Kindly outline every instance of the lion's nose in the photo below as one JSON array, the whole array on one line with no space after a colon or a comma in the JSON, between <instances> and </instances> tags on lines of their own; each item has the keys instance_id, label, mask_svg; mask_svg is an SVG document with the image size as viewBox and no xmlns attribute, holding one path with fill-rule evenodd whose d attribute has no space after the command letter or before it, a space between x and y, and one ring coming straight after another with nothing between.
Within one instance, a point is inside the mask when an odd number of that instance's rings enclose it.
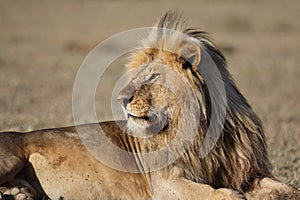
<instances>
[{"instance_id":1,"label":"lion's nose","mask_svg":"<svg viewBox=\"0 0 300 200\"><path fill-rule=\"evenodd\" d=\"M118 97L118 99L117 99L121 104L125 109L129 103L133 100L133 96L129 97L130 98L126 97L122 96L124 97Z\"/></svg>"},{"instance_id":2,"label":"lion's nose","mask_svg":"<svg viewBox=\"0 0 300 200\"><path fill-rule=\"evenodd\" d=\"M131 85L126 86L119 94L117 99L121 104L125 109L127 105L133 100L133 96L135 89L135 87L130 84Z\"/></svg>"}]
</instances>

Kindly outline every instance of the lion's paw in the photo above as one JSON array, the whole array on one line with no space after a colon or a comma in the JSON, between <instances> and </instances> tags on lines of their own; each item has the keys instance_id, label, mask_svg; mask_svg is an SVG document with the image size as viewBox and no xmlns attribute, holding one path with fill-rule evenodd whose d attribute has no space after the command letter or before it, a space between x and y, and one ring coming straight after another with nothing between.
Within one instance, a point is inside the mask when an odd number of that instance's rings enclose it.
<instances>
[{"instance_id":1,"label":"lion's paw","mask_svg":"<svg viewBox=\"0 0 300 200\"><path fill-rule=\"evenodd\" d=\"M279 181L268 178L263 178L263 179L256 181L254 185L254 189L252 191L245 193L246 197L250 200L258 200L262 199L269 200L299 200L300 198L300 190L291 185L283 183Z\"/></svg>"},{"instance_id":2,"label":"lion's paw","mask_svg":"<svg viewBox=\"0 0 300 200\"><path fill-rule=\"evenodd\" d=\"M213 198L211 199L220 200L246 200L245 196L237 191L231 189L221 188L220 189L216 189L213 194Z\"/></svg>"},{"instance_id":3,"label":"lion's paw","mask_svg":"<svg viewBox=\"0 0 300 200\"><path fill-rule=\"evenodd\" d=\"M28 188L24 187L13 187L9 188L1 187L0 190L0 200L34 200L34 196L30 191Z\"/></svg>"}]
</instances>

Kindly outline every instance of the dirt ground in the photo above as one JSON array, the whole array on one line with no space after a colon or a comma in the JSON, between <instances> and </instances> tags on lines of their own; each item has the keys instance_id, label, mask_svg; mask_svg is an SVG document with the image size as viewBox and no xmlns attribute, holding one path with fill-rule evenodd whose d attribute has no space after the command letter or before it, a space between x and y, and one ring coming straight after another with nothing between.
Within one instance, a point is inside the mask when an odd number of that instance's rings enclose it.
<instances>
[{"instance_id":1,"label":"dirt ground","mask_svg":"<svg viewBox=\"0 0 300 200\"><path fill-rule=\"evenodd\" d=\"M40 1L30 1L0 0L0 131L10 130L25 131L43 128L64 126L73 124L72 111L72 92L73 84L78 68L87 54L100 42L112 35L128 29L149 26L165 11L169 9L181 9L193 27L200 27L209 32L223 51L228 60L230 71L233 75L239 87L263 121L268 142L268 147L274 174L283 181L300 187L300 108L299 104L300 90L300 26L299 19L300 1L296 0L285 1L275 0L249 1L222 0L200 1L136 1L132 0L96 1L54 0ZM115 46L108 51L114 51Z\"/></svg>"}]
</instances>

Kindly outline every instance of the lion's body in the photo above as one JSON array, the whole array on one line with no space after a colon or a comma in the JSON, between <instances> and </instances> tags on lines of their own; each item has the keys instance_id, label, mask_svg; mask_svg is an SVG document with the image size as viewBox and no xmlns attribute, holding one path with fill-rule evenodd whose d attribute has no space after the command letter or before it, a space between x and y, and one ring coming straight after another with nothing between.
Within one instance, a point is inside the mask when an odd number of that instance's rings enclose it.
<instances>
[{"instance_id":1,"label":"lion's body","mask_svg":"<svg viewBox=\"0 0 300 200\"><path fill-rule=\"evenodd\" d=\"M104 165L91 156L91 155L82 144L75 127L49 129L18 134L13 132L9 133L0 133L0 159L2 155L3 149L7 149L7 140L12 141L11 145L12 149L18 148L22 149L22 154L18 155L25 157L21 167L26 169L22 172L17 175L26 180L36 188L40 188L37 180L39 181L44 192L52 199L59 199L59 196L68 199L150 199L149 187L142 175L127 173L112 169ZM114 122L106 122L101 124L102 128L116 131L111 133L117 135L120 130ZM1 176L10 165L7 159L6 166L0 163ZM91 124L86 126L91 132L100 124ZM31 167L33 167L35 173L31 173ZM43 194L42 190L37 193ZM0 181L6 181L1 178ZM37 179L33 176L36 175Z\"/></svg>"},{"instance_id":2,"label":"lion's body","mask_svg":"<svg viewBox=\"0 0 300 200\"><path fill-rule=\"evenodd\" d=\"M239 194L231 190L224 189L216 190L207 185L200 186L195 183L178 177L176 173L174 177L169 174L165 177L164 170L152 173L151 178L149 174L137 173L130 173L124 172L110 168L100 162L91 155L83 145L77 132L76 127L65 127L61 128L47 129L24 133L12 132L6 132L0 133L0 159L1 157L0 169L1 185L7 188L8 193L3 194L11 194L14 188L20 188L29 187L29 189L34 189L34 196L29 196L31 192L24 193L30 199L45 199L49 198L54 200L59 199L122 199L126 200L141 199L172 199L176 198L189 200L190 199L196 199L204 194L203 199L239 199ZM112 121L93 124L83 125L80 127L89 131L89 132L98 131L99 124L102 129L113 142L121 148L125 148L128 143L122 142L126 136L119 126L121 124ZM18 180L27 181L24 184ZM19 194L24 194L22 189ZM115 155L117 160L119 155Z\"/></svg>"},{"instance_id":3,"label":"lion's body","mask_svg":"<svg viewBox=\"0 0 300 200\"><path fill-rule=\"evenodd\" d=\"M124 108L127 122L101 122L100 125L107 138L120 149L139 154L130 161L116 153L112 159L124 160L124 168L133 163L139 169L140 173L122 172L104 165L92 156L82 144L75 127L42 130L26 133L0 133L0 185L7 185L17 177L30 183L40 196L45 193L54 200L60 197L67 199L217 199L237 199L242 198L234 190L241 192L254 199L279 198L281 193L292 196L299 197L299 192L292 187L275 181L271 173L266 148L266 142L261 122L237 88L227 70L226 61L223 55L211 42L204 32L193 29L185 28L181 17L168 12L158 23L158 28L144 44L144 48L133 53L128 67L132 70L132 79L120 93L118 98ZM201 146L212 122L212 106L214 98L223 100L223 96L216 96L208 86L208 81L204 76L211 66L200 65L202 51L206 51L215 63L220 74L226 93L226 102L224 122L220 136L207 155L201 156ZM154 157L147 160L145 154L158 151L167 145L169 152ZM80 126L88 133L97 132L97 124ZM180 40L179 36L164 29L171 29L189 36ZM133 133L137 136L148 136L139 138L126 133ZM217 79L214 74L211 78L213 82ZM167 164L168 159L173 161Z\"/></svg>"}]
</instances>

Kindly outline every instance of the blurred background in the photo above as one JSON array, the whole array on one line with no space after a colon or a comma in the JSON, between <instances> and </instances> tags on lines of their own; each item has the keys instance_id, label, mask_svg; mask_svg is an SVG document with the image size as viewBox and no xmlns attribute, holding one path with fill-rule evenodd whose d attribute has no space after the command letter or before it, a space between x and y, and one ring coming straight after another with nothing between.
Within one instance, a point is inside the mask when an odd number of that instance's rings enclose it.
<instances>
[{"instance_id":1,"label":"blurred background","mask_svg":"<svg viewBox=\"0 0 300 200\"><path fill-rule=\"evenodd\" d=\"M299 104L300 90L300 26L299 19L300 1L296 0L283 1L279 0L241 1L236 0L158 1L115 0L109 1L52 0L34 1L0 0L0 131L12 130L21 131L53 127L73 125L72 112L72 93L73 83L78 69L86 55L99 43L114 34L133 28L151 26L166 10L173 9L181 10L188 19L189 23L192 27L199 27L210 33L227 58L230 71L233 75L240 89L264 123L273 170L274 174L283 181L300 187L300 108ZM97 109L100 114L106 112L101 101L110 97L104 89L98 89L97 94ZM113 76L120 73L117 68L108 72ZM121 63L126 61L122 60L116 64L123 70ZM108 53L113 51L116 46L108 49Z\"/></svg>"}]
</instances>

